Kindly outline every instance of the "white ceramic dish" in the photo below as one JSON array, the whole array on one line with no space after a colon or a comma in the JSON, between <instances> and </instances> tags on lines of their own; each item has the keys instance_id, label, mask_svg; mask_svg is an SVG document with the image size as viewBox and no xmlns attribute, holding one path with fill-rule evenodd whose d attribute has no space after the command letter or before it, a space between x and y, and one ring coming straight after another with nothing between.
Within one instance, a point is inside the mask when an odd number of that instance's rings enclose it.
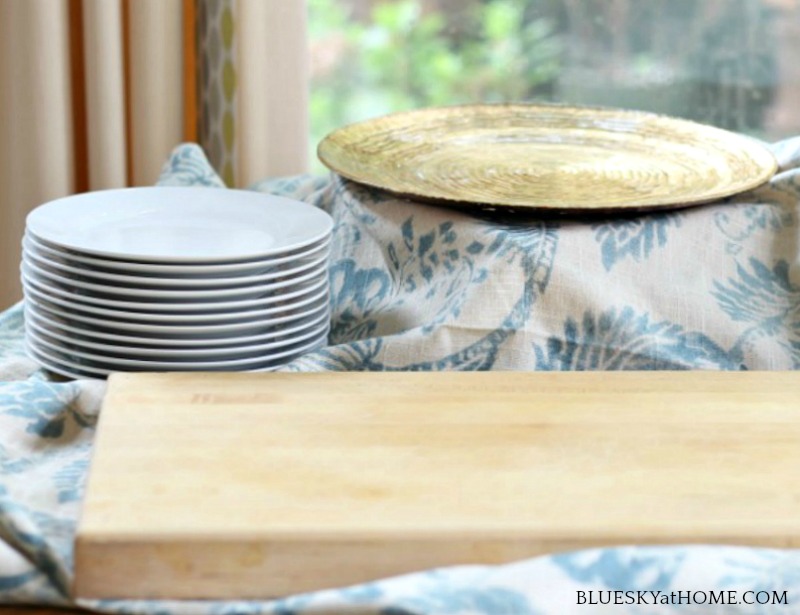
<instances>
[{"instance_id":1,"label":"white ceramic dish","mask_svg":"<svg viewBox=\"0 0 800 615\"><path fill-rule=\"evenodd\" d=\"M209 327L196 327L202 330L211 329L213 332L196 334L188 338L183 334L176 338L176 327L158 327L150 325L142 325L133 329L140 335L126 335L114 332L102 321L91 319L80 319L91 321L86 324L69 315L60 315L28 301L25 306L25 320L32 318L40 323L69 335L72 339L105 343L139 346L153 346L161 348L209 348L213 347L255 344L283 338L316 326L331 319L326 296L316 308L310 309L306 314L295 317L276 319L277 323L254 329L248 323L245 332L258 331L247 335L238 335L238 325L230 325L230 332L221 336L218 330L227 326ZM92 321L97 324L92 328Z\"/></svg>"},{"instance_id":2,"label":"white ceramic dish","mask_svg":"<svg viewBox=\"0 0 800 615\"><path fill-rule=\"evenodd\" d=\"M288 252L279 256L248 262L211 265L189 264L180 264L168 265L152 263L139 263L108 260L81 255L46 245L28 233L23 238L23 250L34 250L40 255L54 261L63 262L92 272L131 274L140 277L156 277L170 276L185 278L193 283L195 279L212 281L218 279L226 279L235 277L254 276L284 271L317 258L321 253L325 253L330 249L331 237L327 236L322 240L300 250Z\"/></svg>"},{"instance_id":3,"label":"white ceramic dish","mask_svg":"<svg viewBox=\"0 0 800 615\"><path fill-rule=\"evenodd\" d=\"M78 379L104 379L113 372L122 370L117 369L101 368L83 365L63 356L63 354L55 351L51 352L35 347L26 340L25 347L28 355L46 369L53 373L69 378ZM254 369L235 371L258 372L264 372L273 371L309 352L315 350L313 349L301 352L296 355L286 357Z\"/></svg>"},{"instance_id":4,"label":"white ceramic dish","mask_svg":"<svg viewBox=\"0 0 800 615\"><path fill-rule=\"evenodd\" d=\"M327 261L329 254L328 250L315 251L313 260L308 258L298 266L257 275L244 276L220 277L207 279L201 278L161 277L129 275L92 270L73 265L66 259L49 258L34 246L30 245L23 251L23 260L48 272L60 275L67 279L102 285L106 288L118 288L150 290L161 287L172 290L182 289L201 290L205 289L244 288L262 284L291 280L318 267Z\"/></svg>"},{"instance_id":5,"label":"white ceramic dish","mask_svg":"<svg viewBox=\"0 0 800 615\"><path fill-rule=\"evenodd\" d=\"M107 325L119 326L124 323L154 323L172 328L186 328L190 325L204 324L227 325L238 323L252 327L268 318L288 316L296 313L297 309L310 304L329 294L327 284L294 300L264 308L221 313L176 314L139 312L107 309L81 304L40 291L23 280L26 301L35 301L48 306L55 306L70 314L71 319L89 315L104 317Z\"/></svg>"},{"instance_id":6,"label":"white ceramic dish","mask_svg":"<svg viewBox=\"0 0 800 615\"><path fill-rule=\"evenodd\" d=\"M273 296L279 296L289 289L300 288L303 284L317 281L327 274L327 259L324 258L318 262L317 267L291 279L246 287L203 289L183 289L177 290L158 288L147 289L119 287L87 282L50 271L37 265L25 255L21 269L23 274L36 281L55 284L59 288L69 291L75 290L82 297L117 300L123 299L146 300L148 304L173 300L177 302L203 302L228 300L233 301L253 300Z\"/></svg>"},{"instance_id":7,"label":"white ceramic dish","mask_svg":"<svg viewBox=\"0 0 800 615\"><path fill-rule=\"evenodd\" d=\"M193 371L202 370L257 369L280 359L309 351L323 345L328 336L328 326L317 337L285 348L266 357L254 357L235 359L210 360L160 361L106 356L91 352L64 347L31 330L26 330L26 340L28 345L40 350L54 352L71 357L73 361L79 359L88 362L88 366L103 369L136 368L145 371L164 370Z\"/></svg>"},{"instance_id":8,"label":"white ceramic dish","mask_svg":"<svg viewBox=\"0 0 800 615\"><path fill-rule=\"evenodd\" d=\"M323 211L300 201L250 191L213 189L201 187L148 187L89 192L55 200L36 208L27 216L26 226L29 233L44 242L81 253L115 259L162 263L222 263L264 258L311 245L330 234L333 224L331 217Z\"/></svg>"},{"instance_id":9,"label":"white ceramic dish","mask_svg":"<svg viewBox=\"0 0 800 615\"><path fill-rule=\"evenodd\" d=\"M213 313L218 318L248 310L255 310L276 305L284 305L289 301L308 294L322 288L328 284L327 274L321 275L316 279L293 286L284 292L253 299L235 300L217 302L213 301L202 301L178 303L171 303L158 301L143 302L112 300L78 293L58 286L52 282L23 273L22 277L23 289L32 288L48 296L58 297L80 307L84 305L115 310L128 310L151 314L180 313Z\"/></svg>"},{"instance_id":10,"label":"white ceramic dish","mask_svg":"<svg viewBox=\"0 0 800 615\"><path fill-rule=\"evenodd\" d=\"M63 347L66 352L75 349L103 356L113 356L120 355L124 357L158 360L210 360L260 358L267 360L275 353L286 347L316 338L329 329L329 322L323 322L291 335L283 336L278 341L213 348L194 348L190 349L180 348L157 348L116 344L106 344L87 341L62 333L39 322L30 317L26 322L26 329L30 329L45 339Z\"/></svg>"},{"instance_id":11,"label":"white ceramic dish","mask_svg":"<svg viewBox=\"0 0 800 615\"><path fill-rule=\"evenodd\" d=\"M108 370L102 370L89 367L85 367L63 358L58 357L53 353L49 353L36 348L26 341L25 348L27 355L47 370L53 373L67 378L76 379L104 379L112 372Z\"/></svg>"}]
</instances>

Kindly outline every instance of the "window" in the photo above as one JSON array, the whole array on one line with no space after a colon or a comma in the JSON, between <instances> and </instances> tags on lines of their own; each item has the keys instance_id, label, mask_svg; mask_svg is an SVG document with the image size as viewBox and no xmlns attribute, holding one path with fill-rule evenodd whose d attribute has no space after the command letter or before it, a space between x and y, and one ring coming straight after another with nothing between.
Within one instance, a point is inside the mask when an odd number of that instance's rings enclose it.
<instances>
[{"instance_id":1,"label":"window","mask_svg":"<svg viewBox=\"0 0 800 615\"><path fill-rule=\"evenodd\" d=\"M311 49L311 143L316 144L327 132L343 124L409 108L483 101L551 101L641 109L678 116L773 140L800 133L800 7L798 0L471 0L308 0Z\"/></svg>"}]
</instances>

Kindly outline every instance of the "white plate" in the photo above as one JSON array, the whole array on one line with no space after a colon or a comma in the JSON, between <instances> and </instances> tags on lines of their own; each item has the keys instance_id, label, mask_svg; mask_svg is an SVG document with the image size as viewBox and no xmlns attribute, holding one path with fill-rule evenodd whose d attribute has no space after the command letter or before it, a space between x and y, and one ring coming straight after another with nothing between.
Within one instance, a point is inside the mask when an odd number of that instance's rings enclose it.
<instances>
[{"instance_id":1,"label":"white plate","mask_svg":"<svg viewBox=\"0 0 800 615\"><path fill-rule=\"evenodd\" d=\"M327 249L315 251L312 258L307 258L297 266L256 275L205 279L200 278L160 277L129 275L85 269L71 264L68 260L49 257L29 243L24 249L22 259L49 272L63 276L68 279L103 285L107 288L146 289L158 288L202 290L207 288L250 287L260 284L292 280L328 261L329 253Z\"/></svg>"},{"instance_id":2,"label":"white plate","mask_svg":"<svg viewBox=\"0 0 800 615\"><path fill-rule=\"evenodd\" d=\"M117 310L131 310L149 314L181 313L186 314L199 312L208 314L213 312L217 319L251 309L267 308L276 305L284 305L289 301L320 289L328 284L327 275L292 287L284 292L259 298L218 302L199 302L171 303L155 301L151 303L145 302L122 301L100 298L67 290L41 278L32 277L23 273L22 278L23 288L32 288L49 296L58 297L64 300L71 300L74 305L96 307Z\"/></svg>"},{"instance_id":3,"label":"white plate","mask_svg":"<svg viewBox=\"0 0 800 615\"><path fill-rule=\"evenodd\" d=\"M115 259L162 263L222 263L265 258L310 245L329 235L334 223L327 213L304 202L251 191L188 187L148 187L88 192L51 201L34 209L26 218L27 230L39 240L76 252Z\"/></svg>"},{"instance_id":4,"label":"white plate","mask_svg":"<svg viewBox=\"0 0 800 615\"><path fill-rule=\"evenodd\" d=\"M22 245L25 250L33 249L43 258L62 262L94 272L132 274L143 277L174 276L187 279L189 283L201 283L206 280L211 283L219 279L227 279L246 276L258 276L287 270L315 259L321 254L329 252L331 241L330 235L308 247L273 258L242 263L211 265L186 264L182 265L162 265L150 263L133 263L88 257L48 246L26 232Z\"/></svg>"},{"instance_id":5,"label":"white plate","mask_svg":"<svg viewBox=\"0 0 800 615\"><path fill-rule=\"evenodd\" d=\"M108 370L103 370L85 367L62 358L58 358L53 354L44 352L35 348L26 341L25 348L27 355L47 370L58 375L74 379L104 379L112 372Z\"/></svg>"},{"instance_id":6,"label":"white plate","mask_svg":"<svg viewBox=\"0 0 800 615\"><path fill-rule=\"evenodd\" d=\"M151 325L139 325L135 330L141 334L137 336L109 332L107 323L92 319L76 319L71 315L60 315L30 301L25 304L25 320L31 317L53 329L67 333L73 338L86 341L95 341L140 346L155 346L163 348L199 347L204 348L224 346L254 344L291 335L315 326L331 318L327 297L324 297L315 308L298 317L275 319L278 323L254 329L251 324L246 324L246 331L254 330L259 332L247 335L237 335L239 325L223 325L216 327L190 327L190 329L213 330L201 337L202 333L188 339L183 333L180 338L175 336L176 327L158 327ZM229 328L230 332L220 337L219 328ZM104 329L91 328L92 321ZM90 320L89 324L83 324L79 320ZM149 333L153 334L149 337L145 336Z\"/></svg>"},{"instance_id":7,"label":"white plate","mask_svg":"<svg viewBox=\"0 0 800 615\"><path fill-rule=\"evenodd\" d=\"M208 340L215 339L220 343L232 335L265 335L274 331L279 327L305 319L322 310L330 313L329 294L326 289L297 303L297 307L288 311L272 310L257 313L249 319L222 320L219 324L203 324L205 320L197 321L201 324L187 324L170 315L166 322L152 319L142 322L96 318L68 310L39 296L28 294L25 299L25 307L34 308L40 314L46 314L50 320L57 319L67 323L113 334L124 332L153 336L159 339L185 340L188 345L192 339Z\"/></svg>"},{"instance_id":8,"label":"white plate","mask_svg":"<svg viewBox=\"0 0 800 615\"><path fill-rule=\"evenodd\" d=\"M61 345L45 339L37 333L27 328L25 334L26 343L33 348L44 352L55 353L69 357L80 365L102 369L137 368L141 370L171 370L184 371L242 369L256 369L266 366L286 357L297 355L322 346L327 339L328 331L327 326L317 337L291 346L265 357L255 357L240 359L228 359L208 361L155 361L99 355L95 353L65 348Z\"/></svg>"},{"instance_id":9,"label":"white plate","mask_svg":"<svg viewBox=\"0 0 800 615\"><path fill-rule=\"evenodd\" d=\"M289 346L317 338L329 329L329 323L324 321L292 335L282 336L279 340L263 343L217 348L195 348L191 349L153 348L116 344L106 344L87 341L59 332L38 321L34 318L27 318L25 326L46 340L63 347L66 352L75 349L96 354L104 357L108 355L136 358L140 357L155 360L210 360L260 358L267 360L277 351Z\"/></svg>"},{"instance_id":10,"label":"white plate","mask_svg":"<svg viewBox=\"0 0 800 615\"><path fill-rule=\"evenodd\" d=\"M242 322L242 326L252 327L268 318L288 316L295 313L297 309L315 302L328 294L328 285L283 305L277 305L264 309L257 309L238 312L187 314L168 314L147 313L99 308L76 303L38 290L23 280L23 287L25 291L25 301L35 301L48 306L56 306L60 309L69 313L71 318L77 319L84 314L107 318L102 322L108 326L119 326L124 323L139 322L155 323L175 328L188 329L188 325L202 323L220 325L229 325Z\"/></svg>"},{"instance_id":11,"label":"white plate","mask_svg":"<svg viewBox=\"0 0 800 615\"><path fill-rule=\"evenodd\" d=\"M109 369L83 365L64 357L60 352L49 352L35 347L26 341L25 348L29 357L36 361L46 369L53 373L73 379L104 379L113 372L122 370L116 368ZM283 358L254 369L235 371L256 372L266 372L276 370L306 353L316 349L301 351L296 355Z\"/></svg>"},{"instance_id":12,"label":"white plate","mask_svg":"<svg viewBox=\"0 0 800 615\"><path fill-rule=\"evenodd\" d=\"M54 283L57 287L69 292L75 289L81 297L90 297L106 300L108 295L112 295L111 300L132 298L133 300L144 299L153 304L171 300L178 302L203 303L213 300L243 301L283 295L287 289L300 288L306 283L317 281L327 274L327 258L320 260L315 268L290 279L247 287L204 289L186 289L174 290L158 288L141 289L112 286L87 282L65 276L56 272L49 271L30 260L26 254L23 258L22 272L30 278L43 283Z\"/></svg>"}]
</instances>

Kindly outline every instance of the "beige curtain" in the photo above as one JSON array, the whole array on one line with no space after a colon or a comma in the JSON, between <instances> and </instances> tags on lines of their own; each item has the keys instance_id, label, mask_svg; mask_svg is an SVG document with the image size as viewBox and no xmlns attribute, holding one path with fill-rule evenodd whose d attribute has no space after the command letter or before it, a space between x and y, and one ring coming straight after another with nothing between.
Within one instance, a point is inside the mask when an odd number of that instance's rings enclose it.
<instances>
[{"instance_id":1,"label":"beige curtain","mask_svg":"<svg viewBox=\"0 0 800 615\"><path fill-rule=\"evenodd\" d=\"M138 0L123 5L122 0L1 0L0 7L0 87L3 115L0 131L0 211L3 221L0 248L0 309L20 297L18 274L20 244L26 213L42 202L75 192L153 183L168 152L182 139L181 0ZM129 28L127 37L122 34L125 27Z\"/></svg>"},{"instance_id":2,"label":"beige curtain","mask_svg":"<svg viewBox=\"0 0 800 615\"><path fill-rule=\"evenodd\" d=\"M0 0L0 311L21 297L18 268L25 215L34 207L48 200L77 192L154 183L170 150L183 140L199 140L229 184L243 186L263 177L298 173L307 170L307 48L305 36L306 10L305 0ZM224 97L228 105L206 105L202 102Z\"/></svg>"},{"instance_id":3,"label":"beige curtain","mask_svg":"<svg viewBox=\"0 0 800 615\"><path fill-rule=\"evenodd\" d=\"M237 108L241 125L246 128L236 134L238 162L236 182L244 186L268 175L287 175L303 171L307 169L309 53L306 38L306 3L299 0L237 0L238 45L236 57L240 84Z\"/></svg>"},{"instance_id":4,"label":"beige curtain","mask_svg":"<svg viewBox=\"0 0 800 615\"><path fill-rule=\"evenodd\" d=\"M72 192L75 187L73 119L70 82L68 8L65 3L42 0L3 0L0 4L0 155L0 300L0 310L19 297L18 266L25 215L35 204Z\"/></svg>"}]
</instances>

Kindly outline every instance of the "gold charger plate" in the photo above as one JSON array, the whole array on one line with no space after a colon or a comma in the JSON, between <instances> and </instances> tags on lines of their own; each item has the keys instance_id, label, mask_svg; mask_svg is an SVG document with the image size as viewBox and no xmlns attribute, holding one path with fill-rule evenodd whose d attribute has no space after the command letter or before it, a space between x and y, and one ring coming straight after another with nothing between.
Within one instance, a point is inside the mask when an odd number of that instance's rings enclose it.
<instances>
[{"instance_id":1,"label":"gold charger plate","mask_svg":"<svg viewBox=\"0 0 800 615\"><path fill-rule=\"evenodd\" d=\"M561 211L649 210L705 203L752 189L769 180L778 168L775 158L763 144L749 137L693 122L644 112L613 109L532 104L481 104L427 109L398 113L346 126L329 134L318 146L319 159L333 171L352 180L410 198L445 203L531 208Z\"/></svg>"}]
</instances>

